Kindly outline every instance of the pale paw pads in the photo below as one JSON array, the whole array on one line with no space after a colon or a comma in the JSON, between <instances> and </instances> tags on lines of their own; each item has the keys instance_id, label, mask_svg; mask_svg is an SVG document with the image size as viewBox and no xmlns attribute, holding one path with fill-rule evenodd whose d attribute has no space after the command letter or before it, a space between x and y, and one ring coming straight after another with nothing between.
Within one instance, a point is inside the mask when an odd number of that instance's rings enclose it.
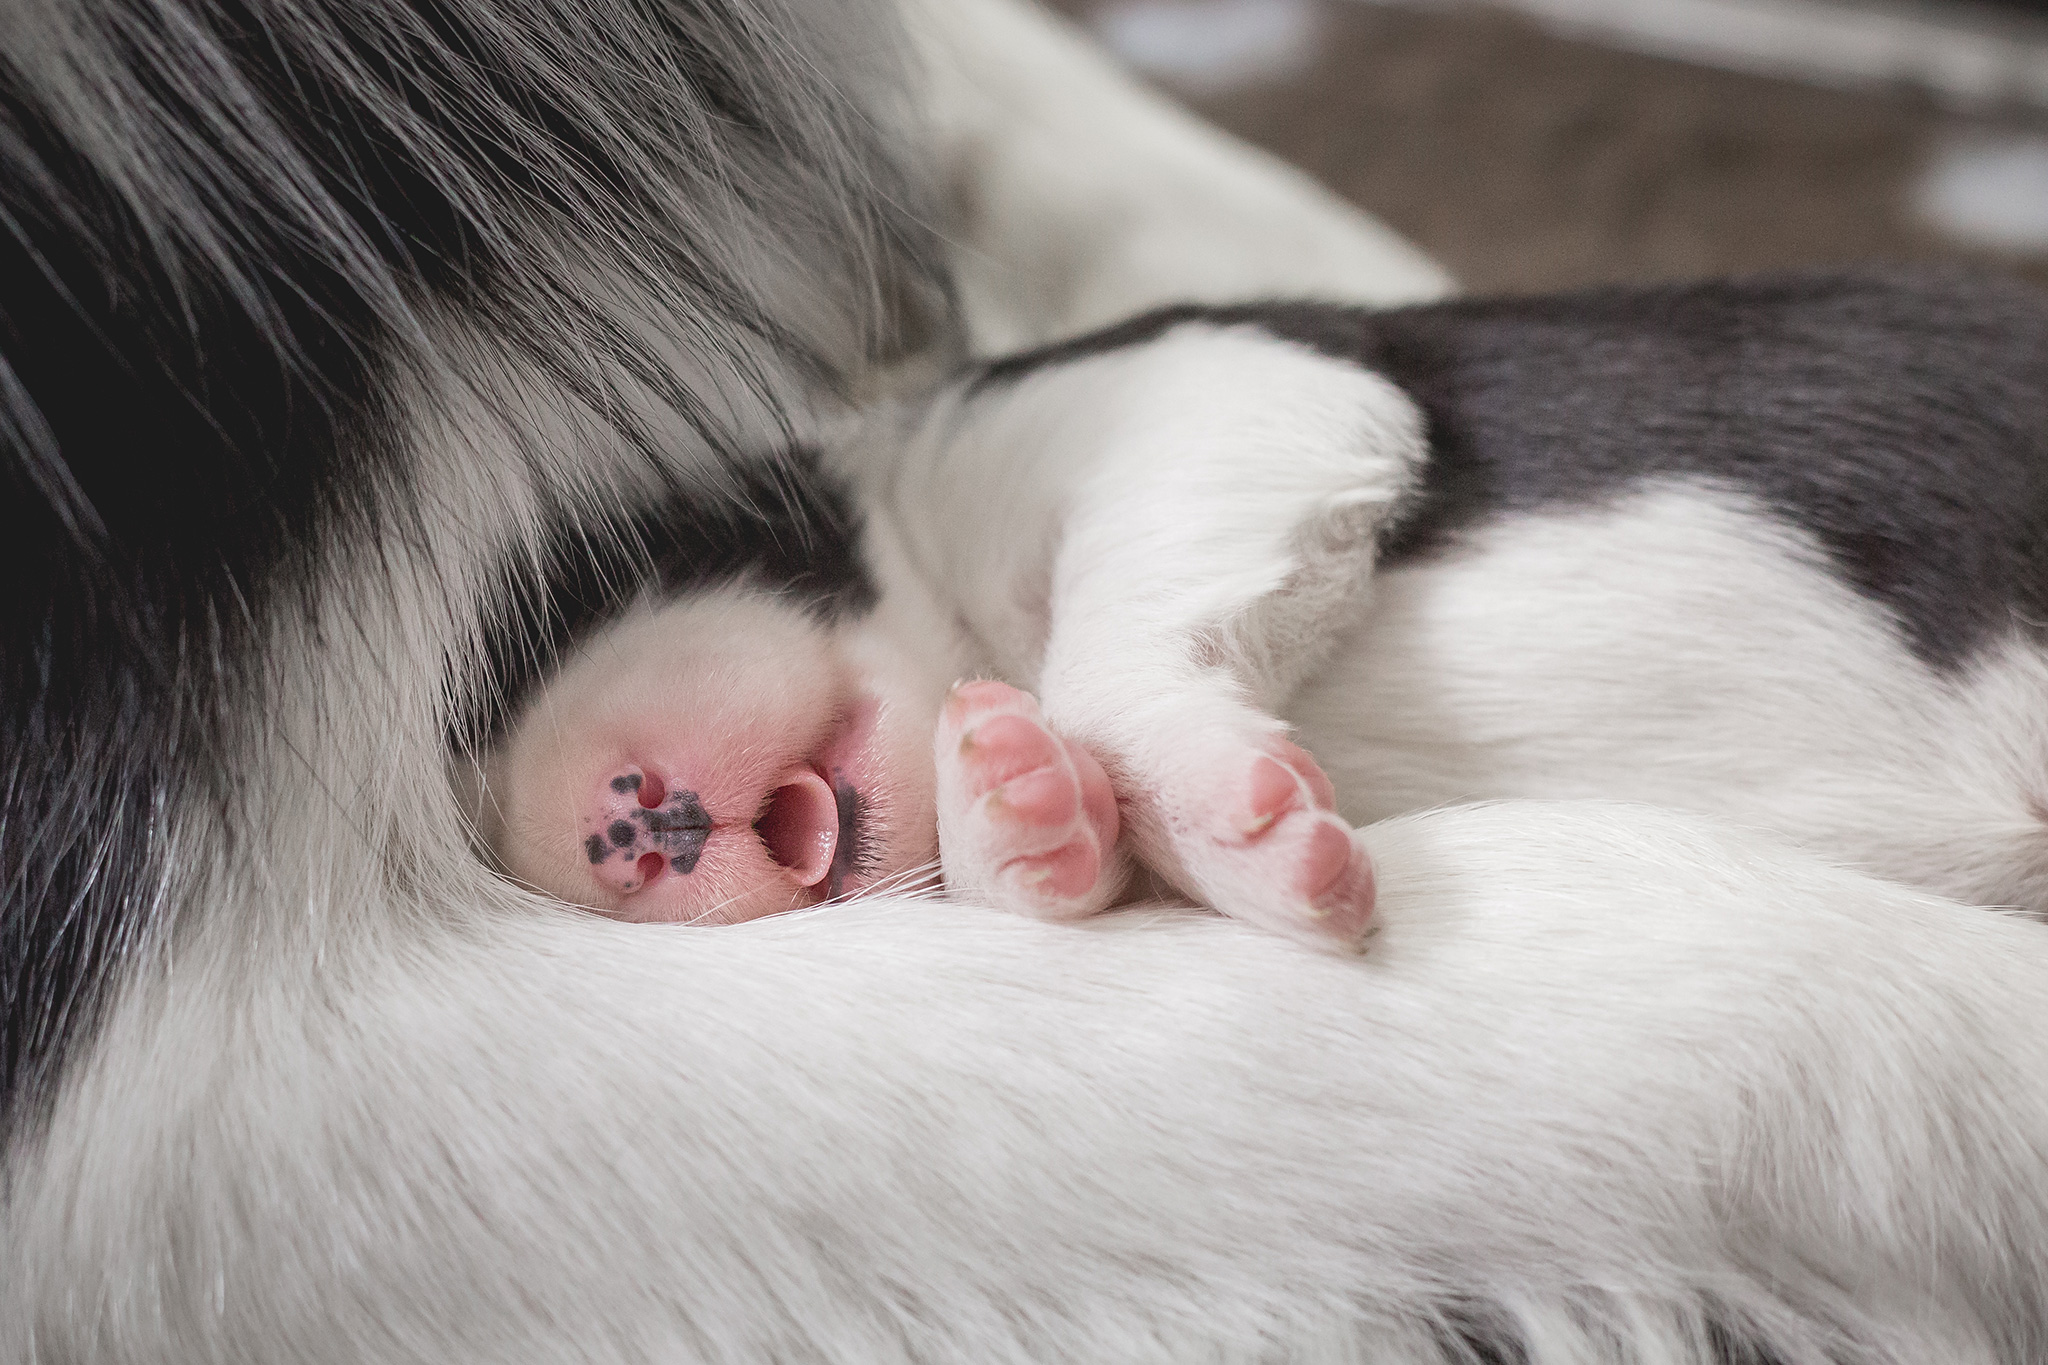
<instances>
[{"instance_id":1,"label":"pale paw pads","mask_svg":"<svg viewBox=\"0 0 2048 1365\"><path fill-rule=\"evenodd\" d=\"M941 845L948 886L956 891L1040 916L1066 918L1095 912L1110 898L1104 878L1118 835L1118 812L1105 772L1091 754L1048 729L1034 697L1001 683L975 682L957 686L944 707L935 748L939 772Z\"/></svg>"},{"instance_id":2,"label":"pale paw pads","mask_svg":"<svg viewBox=\"0 0 2048 1365\"><path fill-rule=\"evenodd\" d=\"M1064 755L1060 742L1034 717L1016 714L1003 714L983 720L962 734L957 747L959 760L972 792L980 796L1027 774L1059 765Z\"/></svg>"},{"instance_id":3,"label":"pale paw pads","mask_svg":"<svg viewBox=\"0 0 2048 1365\"><path fill-rule=\"evenodd\" d=\"M987 812L992 819L1045 827L1062 827L1072 824L1082 808L1080 785L1069 764L1054 764L1014 777L988 793L985 798Z\"/></svg>"},{"instance_id":4,"label":"pale paw pads","mask_svg":"<svg viewBox=\"0 0 2048 1365\"><path fill-rule=\"evenodd\" d=\"M1376 892L1370 862L1351 830L1334 811L1334 788L1312 757L1298 746L1276 736L1257 741L1239 752L1235 794L1205 812L1196 805L1182 805L1180 818L1168 821L1168 830L1185 831L1174 839L1192 892L1219 909L1320 947L1345 949L1357 946L1370 929ZM1236 766L1228 758L1212 761L1211 772ZM1191 788L1191 775L1177 778L1178 787Z\"/></svg>"},{"instance_id":5,"label":"pale paw pads","mask_svg":"<svg viewBox=\"0 0 2048 1365\"><path fill-rule=\"evenodd\" d=\"M1086 897L1095 887L1101 871L1101 857L1092 839L1081 838L1073 841L1049 854L1015 860L1003 869L1004 874L1029 893L1071 901Z\"/></svg>"}]
</instances>

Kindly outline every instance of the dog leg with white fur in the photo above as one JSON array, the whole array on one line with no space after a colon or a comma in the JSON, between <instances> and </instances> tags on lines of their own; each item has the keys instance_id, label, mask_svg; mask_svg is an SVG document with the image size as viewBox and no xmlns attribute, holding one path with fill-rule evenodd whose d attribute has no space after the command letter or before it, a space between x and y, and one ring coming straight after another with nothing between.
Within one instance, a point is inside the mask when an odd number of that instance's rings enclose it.
<instances>
[{"instance_id":1,"label":"dog leg with white fur","mask_svg":"<svg viewBox=\"0 0 2048 1365\"><path fill-rule=\"evenodd\" d=\"M1276 711L1320 657L1329 622L1359 602L1369 586L1375 529L1414 478L1424 454L1419 413L1402 393L1368 370L1247 328L1188 323L1095 350L1001 363L938 404L901 449L877 500L900 521L920 573L948 597L1003 677L1036 684L1050 728L1089 751L1109 773L1133 852L1188 894L1229 913L1320 945L1356 945L1370 923L1373 881L1363 849L1334 811L1330 785L1310 756L1288 741ZM1078 887L1069 894L1108 904L1115 886Z\"/></svg>"}]
</instances>

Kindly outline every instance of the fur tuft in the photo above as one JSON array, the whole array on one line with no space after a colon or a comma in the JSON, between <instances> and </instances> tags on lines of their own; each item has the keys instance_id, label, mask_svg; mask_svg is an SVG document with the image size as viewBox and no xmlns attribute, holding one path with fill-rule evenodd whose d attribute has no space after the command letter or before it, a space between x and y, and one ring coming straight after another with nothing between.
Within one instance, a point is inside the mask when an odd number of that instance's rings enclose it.
<instances>
[{"instance_id":1,"label":"fur tuft","mask_svg":"<svg viewBox=\"0 0 2048 1365\"><path fill-rule=\"evenodd\" d=\"M174 880L174 810L221 803L224 733L266 705L263 621L308 612L327 546L407 534L422 514L408 469L409 394L460 392L499 406L494 374L474 374L438 320L455 315L493 365L543 377L662 472L679 430L734 458L750 440L687 356L722 357L744 389L787 395L777 367L824 385L944 318L930 245L872 106L900 79L880 7L854 3L828 14L784 3L273 3L269 0L34 0L11 16L0 64L0 568L13 586L0 610L5 739L0 784L0 1122L35 1104L116 971L164 928Z\"/></svg>"}]
</instances>

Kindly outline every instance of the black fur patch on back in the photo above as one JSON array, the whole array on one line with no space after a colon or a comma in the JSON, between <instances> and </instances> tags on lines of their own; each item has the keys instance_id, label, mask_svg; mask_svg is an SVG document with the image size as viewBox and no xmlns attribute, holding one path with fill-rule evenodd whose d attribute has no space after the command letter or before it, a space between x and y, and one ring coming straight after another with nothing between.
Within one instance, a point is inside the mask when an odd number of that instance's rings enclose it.
<instances>
[{"instance_id":1,"label":"black fur patch on back","mask_svg":"<svg viewBox=\"0 0 2048 1365\"><path fill-rule=\"evenodd\" d=\"M1311 303L1175 308L986 368L984 384L1147 340L1185 321L1247 325L1382 372L1424 410L1432 450L1422 493L1386 542L1387 563L1439 551L1467 527L1500 514L1603 502L1654 476L1696 477L1747 493L1821 543L1841 579L1893 614L1914 654L1933 667L1955 669L1986 639L2015 625L2048 624L2048 298L2020 283L1942 270L1781 277L1652 289L1610 289L1528 300L1462 301L1383 313Z\"/></svg>"}]
</instances>

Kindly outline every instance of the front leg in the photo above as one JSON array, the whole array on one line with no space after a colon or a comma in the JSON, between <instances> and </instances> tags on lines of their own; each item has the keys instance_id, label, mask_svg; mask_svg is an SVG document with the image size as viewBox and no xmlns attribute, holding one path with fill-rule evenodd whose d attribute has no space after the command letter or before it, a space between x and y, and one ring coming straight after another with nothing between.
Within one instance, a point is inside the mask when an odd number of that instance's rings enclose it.
<instances>
[{"instance_id":1,"label":"front leg","mask_svg":"<svg viewBox=\"0 0 2048 1365\"><path fill-rule=\"evenodd\" d=\"M1289 742L1275 712L1322 656L1334 620L1356 609L1368 591L1377 533L1420 469L1424 450L1419 412L1398 389L1364 366L1273 335L1242 311L1212 309L1049 354L1034 365L1008 361L939 406L909 446L892 488L928 575L946 585L1001 674L1037 686L1050 727L1100 760L1113 784L1129 845L1156 871L1208 905L1317 944L1356 944L1370 922L1373 880L1362 849L1333 811L1329 784L1311 758ZM1361 329L1361 316L1330 308L1327 316Z\"/></svg>"}]
</instances>

